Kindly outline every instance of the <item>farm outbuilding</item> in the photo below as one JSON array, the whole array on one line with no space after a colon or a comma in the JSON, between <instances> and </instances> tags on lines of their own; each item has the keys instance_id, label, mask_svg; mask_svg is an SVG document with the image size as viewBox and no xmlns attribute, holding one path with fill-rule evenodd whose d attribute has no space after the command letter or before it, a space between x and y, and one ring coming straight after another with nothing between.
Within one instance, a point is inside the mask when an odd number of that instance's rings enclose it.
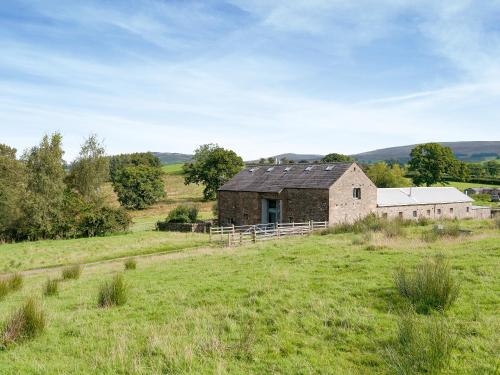
<instances>
[{"instance_id":1,"label":"farm outbuilding","mask_svg":"<svg viewBox=\"0 0 500 375\"><path fill-rule=\"evenodd\" d=\"M220 225L244 225L315 221L328 221L330 225L342 223L351 223L372 213L382 216L410 219L421 217L439 218L444 217L472 218L477 210L472 210L472 199L453 187L433 188L378 189L355 162L348 163L279 165L267 166L251 166L244 169L218 190L218 217ZM480 216L488 215L483 209Z\"/></svg>"}]
</instances>

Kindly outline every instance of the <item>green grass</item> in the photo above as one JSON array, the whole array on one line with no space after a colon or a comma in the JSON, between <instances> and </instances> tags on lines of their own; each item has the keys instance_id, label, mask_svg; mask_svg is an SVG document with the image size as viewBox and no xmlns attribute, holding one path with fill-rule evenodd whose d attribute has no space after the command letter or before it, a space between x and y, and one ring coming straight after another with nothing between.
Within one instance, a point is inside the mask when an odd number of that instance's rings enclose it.
<instances>
[{"instance_id":1,"label":"green grass","mask_svg":"<svg viewBox=\"0 0 500 375\"><path fill-rule=\"evenodd\" d=\"M451 181L447 184L436 184L432 186L448 186L455 187L461 191L463 192L464 190L468 188L481 187L500 187L500 185L496 184L491 184L475 183L461 182Z\"/></svg>"},{"instance_id":2,"label":"green grass","mask_svg":"<svg viewBox=\"0 0 500 375\"><path fill-rule=\"evenodd\" d=\"M147 254L170 251L178 251L188 248L206 245L208 241L208 235L150 231L148 232L140 232L128 233L104 237L86 238L66 240L53 240L7 244L0 245L0 268L1 272L11 272L36 268L85 263L135 255Z\"/></svg>"},{"instance_id":3,"label":"green grass","mask_svg":"<svg viewBox=\"0 0 500 375\"><path fill-rule=\"evenodd\" d=\"M167 175L183 175L184 173L183 168L183 164L170 164L168 165L163 165L162 167L162 171Z\"/></svg>"},{"instance_id":4,"label":"green grass","mask_svg":"<svg viewBox=\"0 0 500 375\"><path fill-rule=\"evenodd\" d=\"M366 239L374 249L366 251L367 244L353 244L353 234L343 233L281 240L233 249L218 249L211 255L202 255L167 261L142 260L140 269L124 274L128 287L127 304L103 310L96 305L96 292L102 282L123 271L123 263L107 264L87 269L78 280L60 284L59 296L44 300L45 311L51 318L44 334L32 340L0 352L0 374L66 373L133 374L250 374L274 373L285 374L392 374L392 366L387 359L387 350L400 335L398 314L405 302L394 286L393 274L398 266L412 268L428 257L439 253L446 256L461 287L460 297L446 312L447 325L456 341L444 374L492 374L498 367L500 316L499 234L491 221L464 221L460 226L474 230L469 237L441 238L431 244L421 240L421 232L432 227L406 227L406 237L387 238L382 232ZM0 306L0 319L4 320L6 316L45 281L48 275L33 275L25 279L26 287L20 292L8 295ZM405 346L398 353L413 349L422 341L415 339L411 347Z\"/></svg>"}]
</instances>

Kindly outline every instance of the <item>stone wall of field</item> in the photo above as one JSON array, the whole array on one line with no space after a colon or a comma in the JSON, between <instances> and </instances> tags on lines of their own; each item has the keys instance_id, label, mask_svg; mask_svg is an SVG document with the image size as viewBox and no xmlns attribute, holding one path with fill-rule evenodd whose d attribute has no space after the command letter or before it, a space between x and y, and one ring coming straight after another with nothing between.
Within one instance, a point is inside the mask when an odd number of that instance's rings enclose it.
<instances>
[{"instance_id":1,"label":"stone wall of field","mask_svg":"<svg viewBox=\"0 0 500 375\"><path fill-rule=\"evenodd\" d=\"M474 206L472 209L473 217L476 219L488 219L494 217L495 217L494 212L491 208L492 207L483 207ZM500 214L500 211L498 211L498 214Z\"/></svg>"},{"instance_id":2,"label":"stone wall of field","mask_svg":"<svg viewBox=\"0 0 500 375\"><path fill-rule=\"evenodd\" d=\"M156 228L160 231L182 232L203 233L208 233L212 224L211 222L189 223L178 223L158 222Z\"/></svg>"}]
</instances>

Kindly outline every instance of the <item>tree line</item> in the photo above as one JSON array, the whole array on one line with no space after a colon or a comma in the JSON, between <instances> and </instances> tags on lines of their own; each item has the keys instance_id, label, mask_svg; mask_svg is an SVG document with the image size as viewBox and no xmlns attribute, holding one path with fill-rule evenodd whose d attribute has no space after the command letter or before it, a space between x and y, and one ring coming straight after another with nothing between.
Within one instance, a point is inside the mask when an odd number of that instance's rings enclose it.
<instances>
[{"instance_id":1,"label":"tree line","mask_svg":"<svg viewBox=\"0 0 500 375\"><path fill-rule=\"evenodd\" d=\"M144 153L106 157L104 147L95 134L85 140L75 161L68 168L63 160L62 137L58 132L49 136L44 136L38 145L27 150L17 159L17 149L0 143L0 242L11 241L65 238L88 237L114 232L127 230L132 220L125 209L142 209L154 203L164 195L164 188L159 160L150 153ZM105 193L104 184L110 180L122 207L114 207Z\"/></svg>"}]
</instances>

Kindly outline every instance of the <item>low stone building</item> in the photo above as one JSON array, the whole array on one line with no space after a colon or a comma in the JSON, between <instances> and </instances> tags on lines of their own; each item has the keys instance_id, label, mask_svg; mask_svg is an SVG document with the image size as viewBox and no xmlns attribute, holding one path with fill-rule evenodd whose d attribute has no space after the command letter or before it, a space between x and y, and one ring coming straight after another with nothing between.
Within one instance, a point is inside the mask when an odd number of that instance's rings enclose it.
<instances>
[{"instance_id":1,"label":"low stone building","mask_svg":"<svg viewBox=\"0 0 500 375\"><path fill-rule=\"evenodd\" d=\"M472 199L454 188L449 187L378 189L355 162L348 163L283 165L265 166L254 166L246 168L221 187L218 192L218 217L220 225L250 225L255 224L318 221L328 221L330 225L342 223L351 223L372 213L389 218L398 217L405 219L416 219L420 217L439 218L472 218L478 216L484 217L488 215L487 208L479 210L472 208Z\"/></svg>"}]
</instances>

